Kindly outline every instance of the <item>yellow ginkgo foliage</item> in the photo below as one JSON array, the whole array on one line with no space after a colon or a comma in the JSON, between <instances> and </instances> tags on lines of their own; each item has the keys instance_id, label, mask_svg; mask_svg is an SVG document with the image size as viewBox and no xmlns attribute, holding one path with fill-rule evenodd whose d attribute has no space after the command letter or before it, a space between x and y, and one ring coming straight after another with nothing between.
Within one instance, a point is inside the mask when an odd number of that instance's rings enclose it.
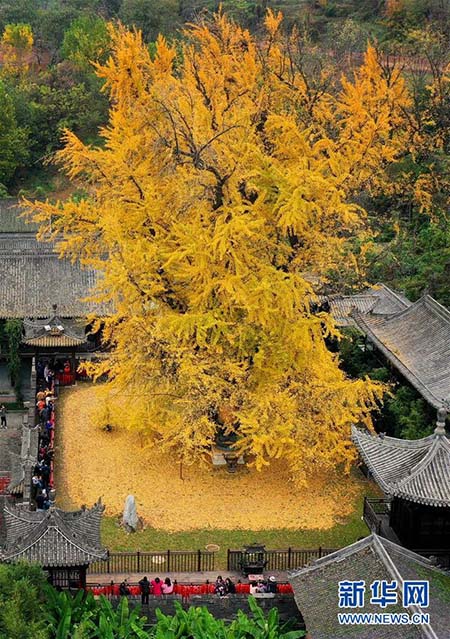
<instances>
[{"instance_id":1,"label":"yellow ginkgo foliage","mask_svg":"<svg viewBox=\"0 0 450 639\"><path fill-rule=\"evenodd\" d=\"M252 36L224 16L190 27L177 48L159 37L153 59L138 33L119 28L113 30L113 56L97 70L111 96L110 124L102 131L103 146L88 147L68 131L58 159L71 178L85 188L87 198L58 204L35 203L31 210L45 233L60 241L61 253L103 273L98 298L111 304L111 316L105 321L104 338L110 347L109 357L90 372L108 375L109 419L139 431L149 445L156 443L186 461L202 460L214 440L219 426L236 436L238 449L259 469L275 458L284 458L298 482L319 468L348 467L355 455L350 441L350 424L370 420L370 413L381 396L381 388L368 380L349 380L339 368L338 358L327 349L324 338L335 330L329 315L311 313L310 302L314 293L304 273L320 276L343 262L347 237L364 232L364 211L354 203L354 192L378 179L399 148L402 107L407 98L401 77L386 80L372 49L353 81L343 80L338 96L322 91L313 97L304 76L296 70L294 50L279 35L279 16L268 13L267 36L260 47Z\"/></svg>"}]
</instances>

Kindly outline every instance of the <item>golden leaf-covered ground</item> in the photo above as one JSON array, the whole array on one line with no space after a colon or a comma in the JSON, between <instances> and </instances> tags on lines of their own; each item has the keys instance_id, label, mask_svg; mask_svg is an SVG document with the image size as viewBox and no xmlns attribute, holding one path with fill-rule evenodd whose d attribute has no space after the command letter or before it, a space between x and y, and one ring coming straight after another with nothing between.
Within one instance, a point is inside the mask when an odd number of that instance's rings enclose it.
<instances>
[{"instance_id":1,"label":"golden leaf-covered ground","mask_svg":"<svg viewBox=\"0 0 450 639\"><path fill-rule=\"evenodd\" d=\"M124 429L107 433L94 423L97 400L93 386L80 384L73 388L64 390L58 403L56 442L56 480L58 503L61 507L70 508L92 504L101 495L108 515L121 514L127 494L135 495L139 513L150 526L170 531L214 528L263 530L271 528L327 529L352 512L365 486L353 477L316 477L307 488L300 489L289 482L286 465L281 461L262 471L244 469L234 476L222 469L183 467L184 480L180 478L180 467L166 454L142 447L137 435Z\"/></svg>"}]
</instances>

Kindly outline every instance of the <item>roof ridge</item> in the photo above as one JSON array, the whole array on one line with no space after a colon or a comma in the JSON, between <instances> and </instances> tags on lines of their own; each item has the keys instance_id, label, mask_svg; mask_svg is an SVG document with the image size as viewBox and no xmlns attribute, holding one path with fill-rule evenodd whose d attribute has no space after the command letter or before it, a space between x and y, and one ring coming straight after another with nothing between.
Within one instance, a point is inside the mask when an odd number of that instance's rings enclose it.
<instances>
[{"instance_id":1,"label":"roof ridge","mask_svg":"<svg viewBox=\"0 0 450 639\"><path fill-rule=\"evenodd\" d=\"M379 536L373 533L373 542L374 549L385 567L390 574L397 582L402 583L403 581L402 575L395 565L392 559L388 553Z\"/></svg>"},{"instance_id":2,"label":"roof ridge","mask_svg":"<svg viewBox=\"0 0 450 639\"><path fill-rule=\"evenodd\" d=\"M402 316L407 315L413 312L417 308L422 305L424 305L424 297L419 298L419 299L407 306L403 304L404 308L400 310L393 313L385 314L379 314L378 317L381 321L386 321L395 320Z\"/></svg>"},{"instance_id":3,"label":"roof ridge","mask_svg":"<svg viewBox=\"0 0 450 639\"><path fill-rule=\"evenodd\" d=\"M421 299L425 305L442 318L442 319L450 324L450 311L444 306L431 296L426 293Z\"/></svg>"},{"instance_id":4,"label":"roof ridge","mask_svg":"<svg viewBox=\"0 0 450 639\"><path fill-rule=\"evenodd\" d=\"M369 438L373 440L378 440L382 442L393 442L397 444L399 448L413 448L417 449L421 447L420 444L430 442L437 437L434 433L425 437L413 440L403 439L398 438L385 435L380 437L380 434L374 434L370 432L367 432L362 429L352 425L352 433L357 433L365 437Z\"/></svg>"},{"instance_id":5,"label":"roof ridge","mask_svg":"<svg viewBox=\"0 0 450 639\"><path fill-rule=\"evenodd\" d=\"M385 284L386 283L378 282L373 286L378 286L384 290L387 294L391 296L403 306L408 309L412 304L407 298Z\"/></svg>"},{"instance_id":6,"label":"roof ridge","mask_svg":"<svg viewBox=\"0 0 450 639\"><path fill-rule=\"evenodd\" d=\"M404 556L424 565L429 568L432 568L441 573L442 571L434 566L430 560L422 555L412 550L398 544L394 542L387 538L377 535L379 541L386 549L386 547Z\"/></svg>"},{"instance_id":7,"label":"roof ridge","mask_svg":"<svg viewBox=\"0 0 450 639\"><path fill-rule=\"evenodd\" d=\"M376 534L373 531L370 535L323 557L314 560L312 564L288 573L290 577L294 577L301 573L310 572L325 565L332 563L337 559L348 557L366 547L373 546L377 551L382 547L383 555L388 553L386 546L394 551L415 561L441 574L443 572L431 563L430 560L422 556L417 553ZM394 570L388 569L394 577L401 575L394 564ZM389 565L393 564L393 560L389 557ZM388 568L386 563L384 567Z\"/></svg>"},{"instance_id":8,"label":"roof ridge","mask_svg":"<svg viewBox=\"0 0 450 639\"><path fill-rule=\"evenodd\" d=\"M433 441L431 446L426 455L419 461L417 465L412 472L399 481L398 485L399 487L403 484L405 484L416 478L419 475L431 464L442 447L441 444L441 439L446 439L441 436L436 434L432 436L434 441Z\"/></svg>"},{"instance_id":9,"label":"roof ridge","mask_svg":"<svg viewBox=\"0 0 450 639\"><path fill-rule=\"evenodd\" d=\"M93 550L87 549L78 544L72 539L70 537L70 533L64 530L67 526L63 525L50 524L44 525L48 522L42 520L33 532L35 534L30 534L30 539L28 545L21 548L18 542L14 545L11 553L5 552L2 555L8 559L21 555L34 546L49 533L51 528L55 528L58 534L62 536L67 542L81 552L97 558L103 558L105 555L105 549L101 552L97 552L97 549Z\"/></svg>"},{"instance_id":10,"label":"roof ridge","mask_svg":"<svg viewBox=\"0 0 450 639\"><path fill-rule=\"evenodd\" d=\"M38 519L28 518L21 516L17 513L22 513L32 515L36 515L36 511L26 510L16 506L12 506L8 504L4 504L3 512L9 514L14 518L27 523L33 523L40 520Z\"/></svg>"},{"instance_id":11,"label":"roof ridge","mask_svg":"<svg viewBox=\"0 0 450 639\"><path fill-rule=\"evenodd\" d=\"M381 538L377 535L373 533L373 545L374 549L377 553L378 558L380 559L386 569L391 575L394 578L401 593L403 596L404 582L403 577L386 548ZM439 639L430 624L420 623L416 625L419 625L425 633L427 638L432 639ZM409 608L415 613L421 613L421 607L416 604L410 604ZM414 556L410 558L414 560Z\"/></svg>"},{"instance_id":12,"label":"roof ridge","mask_svg":"<svg viewBox=\"0 0 450 639\"><path fill-rule=\"evenodd\" d=\"M315 559L312 564L293 571L289 573L289 577L295 577L300 574L303 574L307 572L311 572L319 568L334 562L335 560L339 558L343 559L366 547L371 545L374 532L369 535L343 548L337 550L323 557Z\"/></svg>"}]
</instances>

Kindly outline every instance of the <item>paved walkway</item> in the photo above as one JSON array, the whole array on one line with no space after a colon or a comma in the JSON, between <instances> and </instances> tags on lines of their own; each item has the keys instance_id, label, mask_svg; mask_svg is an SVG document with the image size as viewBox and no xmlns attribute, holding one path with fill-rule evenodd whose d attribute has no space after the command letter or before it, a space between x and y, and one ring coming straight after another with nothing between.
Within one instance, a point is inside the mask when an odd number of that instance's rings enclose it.
<instances>
[{"instance_id":1,"label":"paved walkway","mask_svg":"<svg viewBox=\"0 0 450 639\"><path fill-rule=\"evenodd\" d=\"M156 573L126 573L104 574L87 574L87 583L104 585L114 581L114 583L119 583L126 579L131 584L136 584L146 575L151 580L159 576L163 581L168 575L172 581L177 581L178 583L195 584L205 583L207 581L214 584L219 574L224 578L230 577L233 582L237 583L239 580L244 583L249 581L239 572L220 571L219 570L214 572L192 572L166 573L162 572ZM287 571L265 572L263 577L267 580L269 576L273 575L280 582L285 582L289 581Z\"/></svg>"}]
</instances>

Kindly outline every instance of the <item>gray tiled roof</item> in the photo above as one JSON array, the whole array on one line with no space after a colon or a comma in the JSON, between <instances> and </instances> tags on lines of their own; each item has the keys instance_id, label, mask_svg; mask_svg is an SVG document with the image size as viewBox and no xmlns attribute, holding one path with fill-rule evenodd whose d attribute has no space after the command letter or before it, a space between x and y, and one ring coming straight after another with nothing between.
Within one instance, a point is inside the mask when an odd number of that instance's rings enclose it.
<instances>
[{"instance_id":1,"label":"gray tiled roof","mask_svg":"<svg viewBox=\"0 0 450 639\"><path fill-rule=\"evenodd\" d=\"M23 343L33 346L47 346L51 347L58 346L78 346L86 342L85 327L86 322L68 319L61 319L56 315L45 319L25 319L23 323L25 334L23 339Z\"/></svg>"},{"instance_id":2,"label":"gray tiled roof","mask_svg":"<svg viewBox=\"0 0 450 639\"><path fill-rule=\"evenodd\" d=\"M0 234L0 318L48 317L52 312L52 305L57 304L59 317L83 317L90 313L105 314L105 309L93 302L81 301L88 296L96 284L97 276L94 271L81 268L78 264L73 264L68 260L59 258L52 244L38 241L32 234L16 233Z\"/></svg>"},{"instance_id":3,"label":"gray tiled roof","mask_svg":"<svg viewBox=\"0 0 450 639\"><path fill-rule=\"evenodd\" d=\"M26 560L32 562L36 562L45 567L58 566L74 566L88 564L99 559L106 559L107 551L101 547L100 538L100 526L101 518L104 508L99 501L93 508L68 513L58 509L53 509L43 512L33 512L12 506L5 507L4 512L6 528L6 546L0 553L0 560L7 561L13 561Z\"/></svg>"},{"instance_id":4,"label":"gray tiled roof","mask_svg":"<svg viewBox=\"0 0 450 639\"><path fill-rule=\"evenodd\" d=\"M417 639L421 638L450 639L450 575L434 567L430 561L385 539L373 534L365 539L316 561L312 565L290 574L290 582L293 586L296 603L305 621L306 627L312 639L340 639L344 637L355 637L355 639ZM428 612L430 616L430 625L360 625L352 626L340 625L338 621L338 613L344 611L338 608L338 581L354 581L364 580L368 593L370 584L376 580L397 581L397 589L399 604L387 607L385 612L406 612L401 605L404 579L411 580L428 580L430 584L430 606L422 610L416 606L409 608L409 613L418 612ZM356 612L371 613L383 611L380 607L371 604L366 593L364 606Z\"/></svg>"},{"instance_id":5,"label":"gray tiled roof","mask_svg":"<svg viewBox=\"0 0 450 639\"><path fill-rule=\"evenodd\" d=\"M436 433L428 437L417 440L403 440L385 436L381 437L372 435L353 427L352 432L352 438L368 468L376 481L385 493L419 503L443 507L450 507L450 442L446 435Z\"/></svg>"},{"instance_id":6,"label":"gray tiled roof","mask_svg":"<svg viewBox=\"0 0 450 639\"><path fill-rule=\"evenodd\" d=\"M377 347L432 406L439 408L443 402L450 400L450 312L428 295L426 295L403 311L390 315L375 315L371 313L356 313L352 316L358 326Z\"/></svg>"},{"instance_id":7,"label":"gray tiled roof","mask_svg":"<svg viewBox=\"0 0 450 639\"><path fill-rule=\"evenodd\" d=\"M29 233L36 232L38 225L28 221L21 216L23 209L19 204L17 198L6 198L4 199L0 199L0 233Z\"/></svg>"},{"instance_id":8,"label":"gray tiled roof","mask_svg":"<svg viewBox=\"0 0 450 639\"><path fill-rule=\"evenodd\" d=\"M355 324L352 314L356 311L363 314L371 312L377 315L382 314L394 314L409 307L412 303L406 298L383 284L379 283L374 286L358 294L345 296L341 295L329 296L327 299L330 306L330 311L337 324L341 326L346 326Z\"/></svg>"}]
</instances>

